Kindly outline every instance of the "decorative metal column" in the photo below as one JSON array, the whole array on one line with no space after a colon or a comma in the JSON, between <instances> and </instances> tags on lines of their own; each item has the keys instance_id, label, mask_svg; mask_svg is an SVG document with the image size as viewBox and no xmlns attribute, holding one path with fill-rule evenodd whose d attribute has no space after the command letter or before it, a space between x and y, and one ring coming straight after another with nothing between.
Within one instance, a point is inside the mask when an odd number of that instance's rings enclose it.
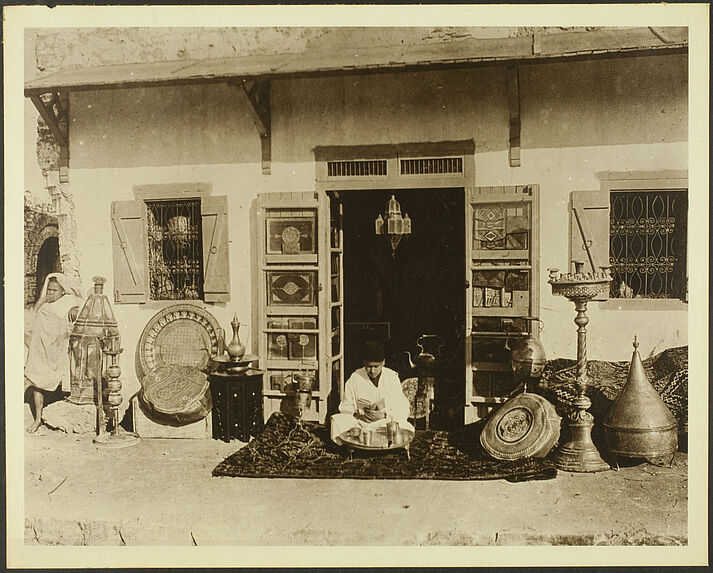
<instances>
[{"instance_id":1,"label":"decorative metal column","mask_svg":"<svg viewBox=\"0 0 713 573\"><path fill-rule=\"evenodd\" d=\"M593 417L588 411L592 401L585 395L588 384L587 367L586 329L589 319L586 314L588 302L593 299L596 295L607 291L612 279L606 266L598 273L583 273L584 262L575 261L575 273L560 274L558 269L549 269L549 281L553 294L563 296L574 302L577 315L574 320L577 327L577 350L576 387L578 395L569 402L570 411L567 416L569 421L570 435L569 441L559 446L554 455L555 465L561 469L577 472L596 472L610 469L609 465L603 460L591 439L591 432L593 425Z\"/></svg>"},{"instance_id":2,"label":"decorative metal column","mask_svg":"<svg viewBox=\"0 0 713 573\"><path fill-rule=\"evenodd\" d=\"M97 408L97 437L93 440L97 445L116 448L136 444L139 440L139 435L127 432L120 428L118 410L122 400L120 393L122 385L119 379L121 372L118 362L118 355L122 352L117 322L107 296L102 292L106 281L102 276L93 277L94 290L83 307L75 324L81 325L87 330L91 330L98 339L103 359L96 357L91 362L100 363L88 371L94 379ZM103 400L103 382L104 378L109 392L107 399L111 414L111 431L107 431ZM87 364L86 358L82 361L80 352L78 364ZM80 351L79 345L75 351Z\"/></svg>"}]
</instances>

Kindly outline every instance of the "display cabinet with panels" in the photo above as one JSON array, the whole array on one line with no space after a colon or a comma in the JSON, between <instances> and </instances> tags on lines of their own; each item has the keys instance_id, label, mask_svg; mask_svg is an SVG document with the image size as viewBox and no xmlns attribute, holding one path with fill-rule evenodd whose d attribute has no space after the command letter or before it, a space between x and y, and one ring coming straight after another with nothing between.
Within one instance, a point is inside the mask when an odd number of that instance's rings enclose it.
<instances>
[{"instance_id":1,"label":"display cabinet with panels","mask_svg":"<svg viewBox=\"0 0 713 573\"><path fill-rule=\"evenodd\" d=\"M295 394L295 374L306 369L315 373L310 403L302 412L303 419L325 422L327 398L332 390L340 391L340 384L333 388L333 381L341 378L342 339L340 327L342 323L341 238L339 205L325 196L319 199L312 193L278 193L259 195L258 213L259 245L258 252L260 272L258 302L259 350L265 372L263 383L263 399L265 420L275 411L293 411Z\"/></svg>"},{"instance_id":2,"label":"display cabinet with panels","mask_svg":"<svg viewBox=\"0 0 713 573\"><path fill-rule=\"evenodd\" d=\"M525 318L533 316L538 306L538 267L538 189L536 185L498 187L477 187L470 190L466 213L467 289L471 291L466 303L467 330L469 342L466 346L466 422L481 419L506 400L517 384L511 372L509 348L517 339L531 334L537 336L537 331L532 332L532 321Z\"/></svg>"}]
</instances>

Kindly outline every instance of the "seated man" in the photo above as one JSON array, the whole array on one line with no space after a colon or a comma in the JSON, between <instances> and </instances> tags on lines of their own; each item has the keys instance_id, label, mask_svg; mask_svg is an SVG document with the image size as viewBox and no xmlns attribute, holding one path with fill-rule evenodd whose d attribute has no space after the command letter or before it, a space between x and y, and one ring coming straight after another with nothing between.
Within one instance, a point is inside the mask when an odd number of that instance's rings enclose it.
<instances>
[{"instance_id":1,"label":"seated man","mask_svg":"<svg viewBox=\"0 0 713 573\"><path fill-rule=\"evenodd\" d=\"M363 357L363 367L355 371L346 382L344 395L339 407L340 413L331 416L331 438L336 444L341 444L340 435L354 427L362 427L375 428L386 425L389 420L397 421L400 427L414 431L413 427L407 420L410 414L410 405L408 399L403 394L398 374L389 368L384 367L385 359L383 343L367 343Z\"/></svg>"}]
</instances>

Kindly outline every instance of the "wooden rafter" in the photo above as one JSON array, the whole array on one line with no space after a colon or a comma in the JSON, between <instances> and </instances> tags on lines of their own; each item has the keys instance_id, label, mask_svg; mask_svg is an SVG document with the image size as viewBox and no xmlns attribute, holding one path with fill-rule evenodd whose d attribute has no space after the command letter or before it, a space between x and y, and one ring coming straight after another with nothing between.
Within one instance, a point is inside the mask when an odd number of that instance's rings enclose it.
<instances>
[{"instance_id":1,"label":"wooden rafter","mask_svg":"<svg viewBox=\"0 0 713 573\"><path fill-rule=\"evenodd\" d=\"M261 139L262 163L262 174L269 174L271 169L271 121L270 98L270 84L269 80L263 79L259 79L252 81L242 79L235 84L241 90L250 105L250 109L252 113L253 119Z\"/></svg>"},{"instance_id":2,"label":"wooden rafter","mask_svg":"<svg viewBox=\"0 0 713 573\"><path fill-rule=\"evenodd\" d=\"M59 164L59 177L60 183L68 183L69 149L68 92L51 92L47 101L39 94L29 96L31 100L48 127L60 149Z\"/></svg>"},{"instance_id":3,"label":"wooden rafter","mask_svg":"<svg viewBox=\"0 0 713 573\"><path fill-rule=\"evenodd\" d=\"M57 93L52 93L50 101L46 104L40 95L35 95L29 97L42 117L47 124L58 145L63 146L68 146L68 137L66 119L66 114L62 109Z\"/></svg>"},{"instance_id":4,"label":"wooden rafter","mask_svg":"<svg viewBox=\"0 0 713 573\"><path fill-rule=\"evenodd\" d=\"M520 138L521 130L520 107L519 78L519 67L515 65L507 67L507 85L509 116L509 161L511 167L520 167Z\"/></svg>"}]
</instances>

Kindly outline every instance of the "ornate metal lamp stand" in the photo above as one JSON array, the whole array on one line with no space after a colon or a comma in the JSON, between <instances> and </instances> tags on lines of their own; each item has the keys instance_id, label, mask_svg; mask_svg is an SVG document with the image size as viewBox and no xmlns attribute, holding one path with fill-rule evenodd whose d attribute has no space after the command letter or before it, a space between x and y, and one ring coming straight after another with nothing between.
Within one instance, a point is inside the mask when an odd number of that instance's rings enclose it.
<instances>
[{"instance_id":1,"label":"ornate metal lamp stand","mask_svg":"<svg viewBox=\"0 0 713 573\"><path fill-rule=\"evenodd\" d=\"M560 274L558 269L548 269L553 294L563 296L574 302L577 315L574 321L577 326L577 348L576 387L578 395L569 401L570 411L568 415L570 434L569 441L559 446L554 455L555 465L561 469L577 472L596 472L610 469L609 465L602 459L591 438L591 432L593 425L593 417L588 411L592 401L585 395L588 384L587 367L586 330L589 319L586 314L588 302L593 299L596 295L607 291L612 279L606 266L598 273L583 273L584 262L575 261L575 273Z\"/></svg>"},{"instance_id":2,"label":"ornate metal lamp stand","mask_svg":"<svg viewBox=\"0 0 713 573\"><path fill-rule=\"evenodd\" d=\"M106 281L102 276L93 277L94 291L88 298L78 317L73 334L78 342L91 335L98 343L88 346L83 355L83 346L75 344L72 354L74 359L72 363L77 377L92 379L95 385L95 394L97 406L97 435L93 441L99 446L117 448L133 445L139 442L139 435L127 432L120 427L118 409L123 400L120 392L122 385L120 378L121 370L118 364L118 358L122 350L120 346L120 336L117 322L107 295L102 291ZM103 400L103 382L105 378L109 393L107 397L113 423L111 431L107 431ZM87 370L85 374L82 366Z\"/></svg>"},{"instance_id":3,"label":"ornate metal lamp stand","mask_svg":"<svg viewBox=\"0 0 713 573\"><path fill-rule=\"evenodd\" d=\"M118 347L118 338L114 338L106 341L102 349L103 353L109 356L109 365L106 370L107 386L109 393L107 399L111 413L112 425L111 431L106 431L103 409L101 390L101 384L99 389L98 408L100 413L99 417L100 421L99 434L93 439L94 443L100 446L114 448L119 448L137 444L141 438L136 434L123 430L120 425L118 409L122 401L121 391L122 385L120 378L121 370L118 364L118 355L124 350ZM115 340L117 344L112 344Z\"/></svg>"}]
</instances>

